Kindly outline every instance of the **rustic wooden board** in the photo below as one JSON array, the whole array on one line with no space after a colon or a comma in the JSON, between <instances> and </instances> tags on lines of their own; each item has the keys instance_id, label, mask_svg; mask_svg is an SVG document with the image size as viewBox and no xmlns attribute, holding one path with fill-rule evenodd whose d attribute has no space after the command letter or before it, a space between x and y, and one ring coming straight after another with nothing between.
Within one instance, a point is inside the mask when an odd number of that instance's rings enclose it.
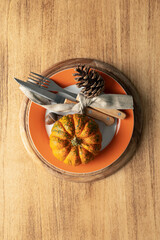
<instances>
[{"instance_id":1,"label":"rustic wooden board","mask_svg":"<svg viewBox=\"0 0 160 240\"><path fill-rule=\"evenodd\" d=\"M0 240L101 240L160 240L160 143L160 104L159 100L160 90L160 0L100 0L94 1L88 0L84 1L74 0L14 0L10 1L0 0L0 21L1 25L0 40L0 127ZM45 169L39 160L33 161L24 147L20 136L19 125L19 110L23 99L23 95L14 81L13 76L25 80L31 70L40 73L56 62L75 57L95 58L108 63L119 69L129 78L139 91L143 105L144 119L142 139L138 148L132 159L115 174L94 183L80 183L66 181L55 176Z\"/></svg>"},{"instance_id":2,"label":"rustic wooden board","mask_svg":"<svg viewBox=\"0 0 160 240\"><path fill-rule=\"evenodd\" d=\"M86 182L98 180L108 176L114 173L130 160L136 150L138 146L142 130L143 122L143 115L142 106L139 95L137 91L129 79L117 69L110 65L106 63L97 60L91 59L85 59L72 59L61 62L54 65L42 73L42 75L49 77L58 72L70 68L75 67L79 64L86 64L93 68L101 71L113 77L117 82L121 84L127 93L128 94L133 96L134 102L134 128L132 137L130 142L128 146L121 156L112 164L107 167L102 169L95 172L87 173L75 173L69 172L59 169L58 169L46 161L39 153L33 143L29 133L28 122L28 113L31 102L25 97L24 101L23 101L20 113L20 124L21 136L24 144L27 150L30 154L34 160L42 162L44 166L47 166L50 170L51 168L54 175L64 178L68 180L79 182Z\"/></svg>"}]
</instances>

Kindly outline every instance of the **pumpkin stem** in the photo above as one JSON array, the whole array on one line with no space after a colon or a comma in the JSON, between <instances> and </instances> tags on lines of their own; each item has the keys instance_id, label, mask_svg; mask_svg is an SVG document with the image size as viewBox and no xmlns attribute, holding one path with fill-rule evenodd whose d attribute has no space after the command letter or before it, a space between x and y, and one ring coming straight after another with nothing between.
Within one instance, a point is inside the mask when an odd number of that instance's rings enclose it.
<instances>
[{"instance_id":1,"label":"pumpkin stem","mask_svg":"<svg viewBox=\"0 0 160 240\"><path fill-rule=\"evenodd\" d=\"M77 146L81 144L82 140L78 138L75 136L74 137L71 141L71 143L73 146Z\"/></svg>"}]
</instances>

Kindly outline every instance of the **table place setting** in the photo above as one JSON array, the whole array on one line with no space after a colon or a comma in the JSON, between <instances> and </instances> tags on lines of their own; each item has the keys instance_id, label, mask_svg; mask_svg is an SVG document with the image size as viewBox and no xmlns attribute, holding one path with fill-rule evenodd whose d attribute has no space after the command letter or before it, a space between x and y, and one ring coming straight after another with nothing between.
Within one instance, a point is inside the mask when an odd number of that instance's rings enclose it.
<instances>
[{"instance_id":1,"label":"table place setting","mask_svg":"<svg viewBox=\"0 0 160 240\"><path fill-rule=\"evenodd\" d=\"M73 181L88 181L88 179L94 180L112 173L109 169L116 169L114 165L118 163L121 159L122 164L118 164L117 169L125 162L129 160L135 151L135 147L131 140L132 140L135 129L135 116L136 108L135 99L132 94L128 94L121 85L123 78L119 81L110 74L106 69L110 68L114 74L114 68L108 64L95 60L89 64L86 64L87 59L77 59L74 64L68 64L70 60L63 62L61 67L54 72L54 65L50 75L30 72L27 81L23 81L15 77L15 81L19 84L21 90L28 100L29 106L25 112L25 124L24 128L26 133L21 134L23 142L28 142L30 151L34 152L36 158L40 160L55 172L66 179L72 177ZM97 66L104 66L102 71ZM70 85L63 86L64 82ZM130 150L130 144L134 147ZM129 156L123 158L123 154ZM37 110L40 114L38 118Z\"/></svg>"}]
</instances>

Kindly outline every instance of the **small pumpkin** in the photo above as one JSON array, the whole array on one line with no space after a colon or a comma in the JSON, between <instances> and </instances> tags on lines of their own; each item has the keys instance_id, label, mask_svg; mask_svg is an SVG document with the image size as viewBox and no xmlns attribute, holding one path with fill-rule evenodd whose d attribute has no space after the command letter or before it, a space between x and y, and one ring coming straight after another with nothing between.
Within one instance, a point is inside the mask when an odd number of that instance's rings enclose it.
<instances>
[{"instance_id":1,"label":"small pumpkin","mask_svg":"<svg viewBox=\"0 0 160 240\"><path fill-rule=\"evenodd\" d=\"M84 115L80 114L72 114L74 115L69 114L69 115L64 116L56 122L52 128L50 138L50 146L55 157L66 164L75 166L81 164L85 164L89 162L94 159L94 158L99 152L101 148L102 137L97 123L93 120Z\"/></svg>"}]
</instances>

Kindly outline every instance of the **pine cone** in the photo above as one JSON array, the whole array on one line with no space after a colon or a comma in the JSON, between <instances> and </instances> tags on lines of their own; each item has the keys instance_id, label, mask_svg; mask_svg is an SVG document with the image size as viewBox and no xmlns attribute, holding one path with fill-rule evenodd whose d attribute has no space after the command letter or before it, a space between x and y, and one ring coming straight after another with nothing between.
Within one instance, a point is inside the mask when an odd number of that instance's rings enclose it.
<instances>
[{"instance_id":1,"label":"pine cone","mask_svg":"<svg viewBox=\"0 0 160 240\"><path fill-rule=\"evenodd\" d=\"M104 81L100 74L94 70L90 70L90 66L80 65L74 70L78 73L74 73L73 76L76 76L75 80L77 81L76 86L80 88L82 87L81 93L85 96L85 97L90 98L100 95L100 94L104 89Z\"/></svg>"}]
</instances>

